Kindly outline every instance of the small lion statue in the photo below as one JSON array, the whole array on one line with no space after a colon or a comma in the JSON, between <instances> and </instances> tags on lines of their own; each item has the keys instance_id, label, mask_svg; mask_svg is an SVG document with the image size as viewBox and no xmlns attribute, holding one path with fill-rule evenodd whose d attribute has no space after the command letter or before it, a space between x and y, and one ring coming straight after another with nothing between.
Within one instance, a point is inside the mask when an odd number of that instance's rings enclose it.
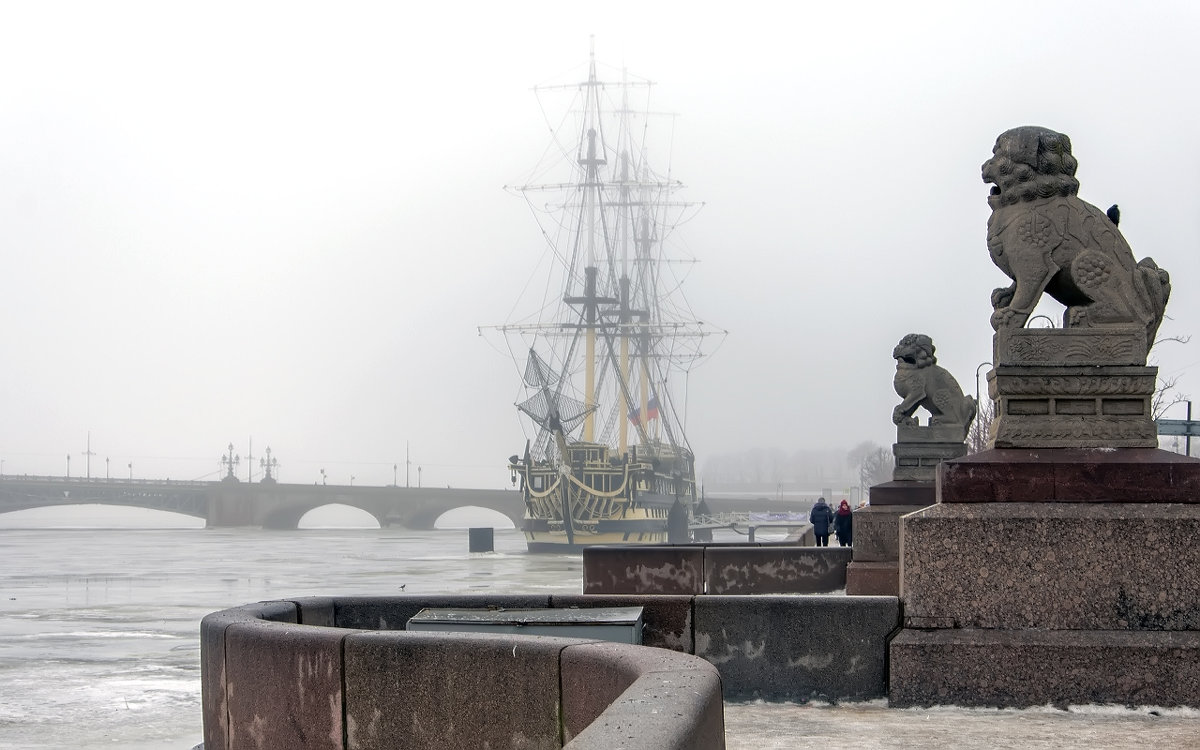
<instances>
[{"instance_id":1,"label":"small lion statue","mask_svg":"<svg viewBox=\"0 0 1200 750\"><path fill-rule=\"evenodd\" d=\"M955 378L945 369L936 364L935 348L931 338L923 334L907 334L892 351L897 363L893 387L903 400L893 411L893 422L898 425L915 426L919 421L912 415L921 406L930 413L929 425L962 425L964 434L975 416L977 406L974 397L964 395Z\"/></svg>"},{"instance_id":2,"label":"small lion statue","mask_svg":"<svg viewBox=\"0 0 1200 750\"><path fill-rule=\"evenodd\" d=\"M1116 224L1119 216L1115 206L1106 213L1077 197L1076 163L1068 136L1042 127L1025 126L1006 131L997 138L992 157L982 165L982 180L993 185L987 201L993 210L988 222L988 247L992 260L1014 283L992 292L992 328L1023 327L1044 292L1065 305L1063 328L1132 327L1145 328L1148 349L1153 344L1170 292L1170 276L1149 257L1137 263Z\"/></svg>"}]
</instances>

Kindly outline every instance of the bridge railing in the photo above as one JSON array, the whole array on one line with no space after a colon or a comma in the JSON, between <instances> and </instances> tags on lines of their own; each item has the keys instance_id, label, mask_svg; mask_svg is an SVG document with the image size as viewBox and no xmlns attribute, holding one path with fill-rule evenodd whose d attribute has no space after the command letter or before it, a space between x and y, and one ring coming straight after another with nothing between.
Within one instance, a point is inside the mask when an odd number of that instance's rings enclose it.
<instances>
[{"instance_id":1,"label":"bridge railing","mask_svg":"<svg viewBox=\"0 0 1200 750\"><path fill-rule=\"evenodd\" d=\"M176 486L203 488L213 484L212 482L193 480L144 479L81 477L66 477L54 476L5 474L0 476L0 480L9 480L27 482L90 484L137 485L157 485L168 484Z\"/></svg>"}]
</instances>

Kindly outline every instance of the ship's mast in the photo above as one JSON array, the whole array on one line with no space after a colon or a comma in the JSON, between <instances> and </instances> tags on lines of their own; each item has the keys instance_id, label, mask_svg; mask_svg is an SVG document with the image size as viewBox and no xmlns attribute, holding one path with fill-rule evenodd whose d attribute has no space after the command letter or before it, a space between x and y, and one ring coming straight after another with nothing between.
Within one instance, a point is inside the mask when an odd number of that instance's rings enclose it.
<instances>
[{"instance_id":1,"label":"ship's mast","mask_svg":"<svg viewBox=\"0 0 1200 750\"><path fill-rule=\"evenodd\" d=\"M613 299L599 297L597 287L598 270L597 263L597 212L603 209L600 205L602 186L599 173L600 167L607 163L603 148L603 135L596 130L600 125L599 83L597 79L593 40L590 56L583 126L586 130L586 155L578 159L585 172L584 182L583 209L586 219L587 262L584 271L584 293L582 297L564 297L568 304L582 304L585 333L585 404L596 404L596 331L600 320L599 307L601 303L616 303ZM584 422L583 439L589 443L595 440L595 413L590 411Z\"/></svg>"}]
</instances>

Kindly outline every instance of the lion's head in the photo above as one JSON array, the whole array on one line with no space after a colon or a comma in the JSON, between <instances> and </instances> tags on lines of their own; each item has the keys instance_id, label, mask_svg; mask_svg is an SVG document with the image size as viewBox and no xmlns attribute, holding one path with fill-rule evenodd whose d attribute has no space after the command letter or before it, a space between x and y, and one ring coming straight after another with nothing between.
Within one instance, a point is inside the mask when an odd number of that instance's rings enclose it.
<instances>
[{"instance_id":1,"label":"lion's head","mask_svg":"<svg viewBox=\"0 0 1200 750\"><path fill-rule=\"evenodd\" d=\"M982 177L985 183L994 184L987 201L993 209L1022 202L1057 196L1068 196L1077 194L1079 186L1075 173L1078 163L1071 153L1071 144L1068 136L1045 128L1034 126L1023 126L1006 131L999 136L993 149L993 157L982 165Z\"/></svg>"},{"instance_id":2,"label":"lion's head","mask_svg":"<svg viewBox=\"0 0 1200 750\"><path fill-rule=\"evenodd\" d=\"M903 337L893 351L893 356L897 361L897 368L918 369L936 365L935 348L930 336L922 334L908 334Z\"/></svg>"}]
</instances>

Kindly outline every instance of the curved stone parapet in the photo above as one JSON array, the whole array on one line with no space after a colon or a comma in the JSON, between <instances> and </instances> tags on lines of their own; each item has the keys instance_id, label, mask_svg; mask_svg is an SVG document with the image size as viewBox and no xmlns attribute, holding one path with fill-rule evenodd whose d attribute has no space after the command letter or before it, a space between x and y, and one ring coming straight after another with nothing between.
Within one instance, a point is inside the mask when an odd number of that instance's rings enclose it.
<instances>
[{"instance_id":1,"label":"curved stone parapet","mask_svg":"<svg viewBox=\"0 0 1200 750\"><path fill-rule=\"evenodd\" d=\"M546 597L514 595L481 597L430 597L426 603L407 597L391 599L315 598L262 602L210 614L201 623L202 696L205 750L237 750L241 748L334 749L469 747L583 750L725 748L721 679L715 667L698 657L657 648L578 639L475 633L406 632L401 612L425 606L547 607Z\"/></svg>"}]
</instances>

